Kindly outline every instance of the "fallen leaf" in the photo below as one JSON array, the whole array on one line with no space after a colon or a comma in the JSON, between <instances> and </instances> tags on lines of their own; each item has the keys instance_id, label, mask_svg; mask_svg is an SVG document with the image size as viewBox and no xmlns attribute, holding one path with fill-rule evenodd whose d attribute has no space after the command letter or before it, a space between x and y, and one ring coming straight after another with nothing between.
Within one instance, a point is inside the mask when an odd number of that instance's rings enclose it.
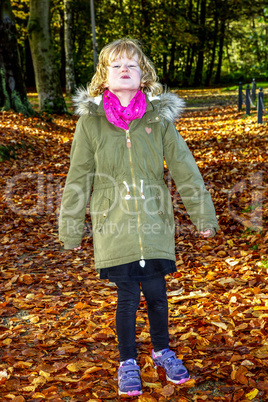
<instances>
[{"instance_id":1,"label":"fallen leaf","mask_svg":"<svg viewBox=\"0 0 268 402\"><path fill-rule=\"evenodd\" d=\"M210 321L210 323L216 326L225 330L227 330L228 327L227 326L225 323L214 321Z\"/></svg>"},{"instance_id":2,"label":"fallen leaf","mask_svg":"<svg viewBox=\"0 0 268 402\"><path fill-rule=\"evenodd\" d=\"M8 374L6 370L2 370L1 372L0 370L0 380L8 378Z\"/></svg>"},{"instance_id":3,"label":"fallen leaf","mask_svg":"<svg viewBox=\"0 0 268 402\"><path fill-rule=\"evenodd\" d=\"M150 370L145 372L141 372L141 376L142 380L148 383L152 383L157 381L159 378L159 374L158 376L157 370L152 369Z\"/></svg>"},{"instance_id":4,"label":"fallen leaf","mask_svg":"<svg viewBox=\"0 0 268 402\"><path fill-rule=\"evenodd\" d=\"M79 364L75 363L72 363L67 365L67 369L71 372L75 372L80 371L81 367L80 368Z\"/></svg>"},{"instance_id":5,"label":"fallen leaf","mask_svg":"<svg viewBox=\"0 0 268 402\"><path fill-rule=\"evenodd\" d=\"M147 392L144 393L138 397L138 401L141 402L157 402L157 399L156 399L151 395Z\"/></svg>"},{"instance_id":6,"label":"fallen leaf","mask_svg":"<svg viewBox=\"0 0 268 402\"><path fill-rule=\"evenodd\" d=\"M82 400L96 402L118 399L117 373L120 359L117 345L116 322L117 291L114 283L99 280L94 264L91 217L89 207L86 214L85 234L80 251L63 251L57 233L59 208L70 161L69 156L77 119L74 115L36 115L29 117L10 111L2 111L0 121L0 146L26 145L16 148L16 158L0 162L0 186L3 190L0 196L0 217L2 234L0 252L1 279L0 322L1 361L0 366L0 392L2 400L20 402L34 399L57 402ZM160 401L197 402L214 398L215 384L225 383L221 398L229 402L240 402L248 400L259 390L258 394L250 400L265 399L268 388L266 377L268 352L266 342L268 311L267 259L268 249L267 217L268 203L266 183L268 175L267 124L258 125L255 121L255 112L243 119L235 106L226 105L201 111L186 111L176 125L194 155L217 212L220 229L215 238L205 239L196 233L170 174L164 164L164 174L175 210L176 230L175 238L177 272L167 276L167 291L169 306L170 346L177 356L184 361L191 375L198 375L198 387L193 379L170 390L171 396L160 395L167 381L164 371L152 372L150 332L146 302L143 296L137 314L137 338L142 379L145 397ZM178 94L188 100L188 96L202 98L205 93L217 100L220 91L213 89L188 90L178 89ZM202 385L206 383L206 389L198 390Z\"/></svg>"},{"instance_id":7,"label":"fallen leaf","mask_svg":"<svg viewBox=\"0 0 268 402\"><path fill-rule=\"evenodd\" d=\"M248 371L245 367L241 366L239 366L235 374L235 378L234 379L238 382L245 385L248 385L248 380L246 376L244 375L248 373Z\"/></svg>"},{"instance_id":8,"label":"fallen leaf","mask_svg":"<svg viewBox=\"0 0 268 402\"><path fill-rule=\"evenodd\" d=\"M255 354L253 355L260 359L264 359L268 358L268 345L265 345L261 347L253 351L252 350L252 354Z\"/></svg>"},{"instance_id":9,"label":"fallen leaf","mask_svg":"<svg viewBox=\"0 0 268 402\"><path fill-rule=\"evenodd\" d=\"M11 402L25 402L25 400L23 396L17 396L11 400L13 401Z\"/></svg>"},{"instance_id":10,"label":"fallen leaf","mask_svg":"<svg viewBox=\"0 0 268 402\"><path fill-rule=\"evenodd\" d=\"M175 385L169 384L165 386L164 385L162 392L161 390L161 395L166 396L164 397L169 397L174 394L175 387L173 386Z\"/></svg>"},{"instance_id":11,"label":"fallen leaf","mask_svg":"<svg viewBox=\"0 0 268 402\"><path fill-rule=\"evenodd\" d=\"M259 392L258 389L254 388L256 389L254 389L245 395L249 400L251 400L255 398Z\"/></svg>"}]
</instances>

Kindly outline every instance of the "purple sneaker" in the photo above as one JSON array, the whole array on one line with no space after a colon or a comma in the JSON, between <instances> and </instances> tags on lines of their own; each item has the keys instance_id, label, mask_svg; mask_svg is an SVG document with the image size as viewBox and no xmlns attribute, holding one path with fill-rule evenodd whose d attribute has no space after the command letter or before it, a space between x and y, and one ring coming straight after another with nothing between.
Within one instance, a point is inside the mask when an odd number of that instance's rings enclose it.
<instances>
[{"instance_id":1,"label":"purple sneaker","mask_svg":"<svg viewBox=\"0 0 268 402\"><path fill-rule=\"evenodd\" d=\"M158 356L159 351L155 354L154 349L152 352L152 356L155 366L159 366L165 369L166 373L166 379L176 384L181 384L189 380L190 378L189 374L187 370L184 366L181 360L177 358L174 352L168 349L164 349L161 351L161 355Z\"/></svg>"},{"instance_id":2,"label":"purple sneaker","mask_svg":"<svg viewBox=\"0 0 268 402\"><path fill-rule=\"evenodd\" d=\"M136 396L142 394L142 388L140 376L140 367L136 364L136 360L132 359L127 359L129 360L124 361L122 365L119 367L118 374L118 381L119 389L118 394L120 395L125 394L129 396Z\"/></svg>"}]
</instances>

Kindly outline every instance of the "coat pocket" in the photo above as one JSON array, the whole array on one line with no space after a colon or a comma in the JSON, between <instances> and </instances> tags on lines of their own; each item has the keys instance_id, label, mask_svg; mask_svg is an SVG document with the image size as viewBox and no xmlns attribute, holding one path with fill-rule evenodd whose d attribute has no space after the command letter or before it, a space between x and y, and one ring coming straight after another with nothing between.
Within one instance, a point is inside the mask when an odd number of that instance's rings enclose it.
<instances>
[{"instance_id":1,"label":"coat pocket","mask_svg":"<svg viewBox=\"0 0 268 402\"><path fill-rule=\"evenodd\" d=\"M174 226L174 217L173 206L171 196L169 191L167 187L163 186L159 192L156 197L156 203L158 210L158 214L165 224L168 224L172 229Z\"/></svg>"},{"instance_id":2,"label":"coat pocket","mask_svg":"<svg viewBox=\"0 0 268 402\"><path fill-rule=\"evenodd\" d=\"M94 231L101 232L103 227L105 223L108 218L111 208L111 206L113 202L110 198L105 195L100 191L96 191L95 193L93 192L90 204L90 213L92 222L93 230Z\"/></svg>"},{"instance_id":3,"label":"coat pocket","mask_svg":"<svg viewBox=\"0 0 268 402\"><path fill-rule=\"evenodd\" d=\"M174 217L172 201L171 196L167 187L158 185L151 185L147 187L146 200L144 204L144 212L148 215L155 221L161 222L168 225L173 228L174 224Z\"/></svg>"}]
</instances>

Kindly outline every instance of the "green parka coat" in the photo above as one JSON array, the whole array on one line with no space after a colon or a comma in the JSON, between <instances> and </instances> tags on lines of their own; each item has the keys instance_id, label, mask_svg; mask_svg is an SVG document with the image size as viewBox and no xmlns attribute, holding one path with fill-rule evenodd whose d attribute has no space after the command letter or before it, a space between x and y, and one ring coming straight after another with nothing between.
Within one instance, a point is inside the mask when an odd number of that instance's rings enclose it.
<instances>
[{"instance_id":1,"label":"green parka coat","mask_svg":"<svg viewBox=\"0 0 268 402\"><path fill-rule=\"evenodd\" d=\"M84 231L86 207L93 187L90 203L90 212L92 221L95 265L96 270L139 260L156 258L176 260L174 238L174 216L170 193L163 179L164 171L163 157L164 158L188 213L197 230L218 229L218 224L210 194L205 188L203 180L195 161L185 142L175 128L174 121L182 111L185 103L173 93L166 93L159 97L151 98L147 97L147 108L143 117L131 122L128 131L112 125L107 119L103 108L102 97L90 98L85 90L80 90L75 99L77 113L81 116L78 121L71 149L70 164L62 200L59 221L59 239L64 242L65 250L80 246Z\"/></svg>"}]
</instances>

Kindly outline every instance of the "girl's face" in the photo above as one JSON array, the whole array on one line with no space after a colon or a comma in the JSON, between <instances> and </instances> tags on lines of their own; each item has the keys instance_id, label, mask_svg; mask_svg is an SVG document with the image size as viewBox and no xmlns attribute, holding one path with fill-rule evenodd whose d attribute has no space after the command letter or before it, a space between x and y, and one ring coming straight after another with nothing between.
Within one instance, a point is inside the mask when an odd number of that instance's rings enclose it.
<instances>
[{"instance_id":1,"label":"girl's face","mask_svg":"<svg viewBox=\"0 0 268 402\"><path fill-rule=\"evenodd\" d=\"M135 94L140 88L142 72L139 66L138 60L138 56L136 53L130 60L124 52L121 57L117 58L111 62L111 64L107 67L108 71L107 83L105 86L113 93L125 91Z\"/></svg>"}]
</instances>

